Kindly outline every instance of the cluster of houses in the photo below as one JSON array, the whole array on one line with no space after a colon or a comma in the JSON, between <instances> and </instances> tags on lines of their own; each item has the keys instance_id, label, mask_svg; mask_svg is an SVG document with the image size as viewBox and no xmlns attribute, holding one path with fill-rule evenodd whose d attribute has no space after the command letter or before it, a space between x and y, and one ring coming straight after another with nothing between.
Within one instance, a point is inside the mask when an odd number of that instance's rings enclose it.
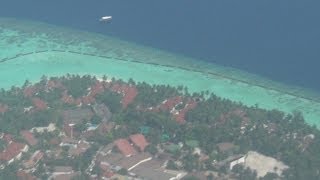
<instances>
[{"instance_id":1,"label":"cluster of houses","mask_svg":"<svg viewBox=\"0 0 320 180\"><path fill-rule=\"evenodd\" d=\"M12 135L2 133L0 137L2 141L3 141L6 143L6 147L5 148L0 154L0 159L1 163L0 167L4 169L5 165L10 164L16 160L19 160L21 157L23 152L27 152L29 150L29 146L27 144L15 141Z\"/></svg>"},{"instance_id":2,"label":"cluster of houses","mask_svg":"<svg viewBox=\"0 0 320 180\"><path fill-rule=\"evenodd\" d=\"M134 99L138 93L137 89L133 85L112 83L109 81L98 81L88 89L88 93L82 97L76 98L71 97L60 81L56 80L48 80L45 86L45 90L49 91L56 88L62 89L61 101L67 104L74 105L78 108L72 109L62 110L61 114L63 119L61 130L57 125L52 123L45 127L34 127L28 130L23 130L19 133L24 140L16 140L12 135L2 133L0 139L5 143L5 147L0 154L0 168L4 168L8 165L23 158L21 169L17 172L17 176L21 179L37 179L31 174L37 170L40 161L60 160L65 157L70 158L79 157L92 147L91 137L96 135L100 136L104 136L117 127L114 123L110 121L112 114L109 109L105 104L97 104L95 100L96 95L108 89L109 89L122 95L121 105L125 109ZM159 153L156 157L145 150L149 144L143 133L133 134L126 138L117 139L113 142L99 148L92 158L91 162L86 171L87 174L93 179L138 179L142 177L149 179L180 179L188 174L184 171L170 170L166 168L169 161L173 160L168 152L173 152L180 149L185 145L193 148L193 154L199 155L199 161L205 161L209 159L208 155L204 154L198 146L198 142L192 140L187 142L176 144L166 143L157 148ZM243 164L258 171L261 177L267 172L274 172L274 169L267 169L254 164L252 159L256 158L260 158L261 162L266 161L270 162L277 169L277 173L281 174L281 171L289 167L279 162L254 152L249 152L247 155L240 154L232 155L221 161L213 161L212 165L217 168L227 166L231 170L236 164ZM191 98L187 99L181 96L176 96L165 100L157 106L148 108L147 110L158 112L159 111L168 111L175 119L179 123L185 123L185 116L187 112L197 106L197 101ZM37 111L41 111L49 108L48 103L36 96L39 91L35 86L28 86L23 91L24 96L30 98L32 103L31 107L25 107L24 112L31 113ZM81 174L81 172L72 168L71 166L53 166L46 172L50 179L71 179ZM237 109L221 116L218 122L223 123L232 116L235 115L241 119L241 130L242 134L250 122L250 120L242 110ZM48 133L58 132L59 136L51 138L48 143L52 147L48 150L43 150L39 148L41 134ZM227 153L234 150L236 146L230 142L217 143L217 150L222 153ZM89 123L94 116L98 116L103 120L98 124ZM11 108L6 105L0 103L0 113L4 113ZM310 134L304 141L303 148L314 138ZM272 132L277 128L272 124L267 124L268 131ZM78 130L79 125L84 125L84 129ZM36 139L35 134L40 135ZM177 160L176 164L182 163ZM98 177L97 171L100 172Z\"/></svg>"},{"instance_id":3,"label":"cluster of houses","mask_svg":"<svg viewBox=\"0 0 320 180\"><path fill-rule=\"evenodd\" d=\"M181 96L176 96L164 100L163 102L155 107L149 107L147 110L155 112L164 111L169 111L172 116L178 123L182 124L186 122L185 117L187 112L197 106L197 101L191 98L190 98L186 100Z\"/></svg>"},{"instance_id":4,"label":"cluster of houses","mask_svg":"<svg viewBox=\"0 0 320 180\"><path fill-rule=\"evenodd\" d=\"M103 179L110 179L122 177L123 179L125 175L121 175L114 173L126 168L128 172L126 175L127 178L139 179L140 176L147 179L179 179L186 175L186 173L182 171L170 171L166 169L166 163L169 158L161 158L163 159L156 158L149 153L145 151L146 148L149 144L143 134L138 133L131 135L127 138L116 139L113 143L109 144L99 151L97 155L97 160L96 162L103 172Z\"/></svg>"},{"instance_id":5,"label":"cluster of houses","mask_svg":"<svg viewBox=\"0 0 320 180\"><path fill-rule=\"evenodd\" d=\"M17 176L21 178L36 179L32 174L38 167L40 161L45 162L49 160L62 159L66 153L68 158L78 157L84 154L92 145L88 139L95 134L105 135L115 127L114 123L109 121L112 115L107 106L103 104L96 104L94 97L108 88L115 92L122 94L121 103L124 109L133 101L138 92L135 87L127 84L111 84L105 81L97 81L89 90L87 95L75 99L69 95L60 81L54 80L48 80L45 87L45 91L50 91L56 88L62 89L61 101L67 104L75 105L79 108L66 110L62 111L63 122L62 129L58 128L56 124L51 123L47 126L43 127L34 127L28 130L23 130L19 133L24 140L16 140L9 134L2 134L1 138L5 143L5 149L0 153L1 169L15 161L18 161L22 164L21 169L17 172ZM126 138L118 139L104 147L101 147L94 156L87 172L93 179L97 178L90 171L94 167L98 167L102 172L102 177L106 179L124 177L136 178L145 176L151 178L163 177L168 179L181 176L185 173L177 172L168 172L165 168L165 160L161 161L154 159L151 154L144 151L149 144L143 134L133 134ZM35 86L27 86L23 91L24 96L32 101L32 106L24 108L24 113L31 113L44 110L50 108L47 102L37 96L40 90ZM61 167L57 166L50 168L49 179L69 179L80 174L70 166ZM40 150L41 133L54 133L60 136L54 137L47 142L52 147L48 150ZM90 124L89 121L94 115L98 115L103 121L99 124ZM6 104L0 104L0 113L4 113L10 109ZM85 129L80 131L75 128L77 125L85 123ZM126 169L129 173L125 175L117 173L120 169ZM167 110L171 110L182 101L173 105L167 106ZM191 101L190 105L186 105L186 109L193 106ZM174 113L178 114L184 110L180 110Z\"/></svg>"}]
</instances>

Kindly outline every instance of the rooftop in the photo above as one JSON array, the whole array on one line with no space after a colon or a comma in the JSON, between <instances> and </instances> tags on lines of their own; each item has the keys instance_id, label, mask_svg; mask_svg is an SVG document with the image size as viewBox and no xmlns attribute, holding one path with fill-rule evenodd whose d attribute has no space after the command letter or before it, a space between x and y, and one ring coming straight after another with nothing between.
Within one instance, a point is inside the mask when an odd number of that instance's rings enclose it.
<instances>
[{"instance_id":1,"label":"rooftop","mask_svg":"<svg viewBox=\"0 0 320 180\"><path fill-rule=\"evenodd\" d=\"M41 98L36 97L34 98L32 98L32 102L36 109L39 110L44 110L48 108L47 103L40 99Z\"/></svg>"},{"instance_id":2,"label":"rooftop","mask_svg":"<svg viewBox=\"0 0 320 180\"><path fill-rule=\"evenodd\" d=\"M29 145L33 146L37 144L38 142L38 141L30 131L24 130L25 131L21 131L20 133L22 137L26 140Z\"/></svg>"},{"instance_id":3,"label":"rooftop","mask_svg":"<svg viewBox=\"0 0 320 180\"><path fill-rule=\"evenodd\" d=\"M129 142L127 141L129 140L123 139L119 139L114 142L116 146L122 154L128 157L133 155L137 153L136 152Z\"/></svg>"},{"instance_id":4,"label":"rooftop","mask_svg":"<svg viewBox=\"0 0 320 180\"><path fill-rule=\"evenodd\" d=\"M146 140L144 136L145 135L139 134L133 134L135 135L130 135L130 139L134 144L136 146L140 149L139 150L143 152L146 146L148 146L149 143Z\"/></svg>"},{"instance_id":5,"label":"rooftop","mask_svg":"<svg viewBox=\"0 0 320 180\"><path fill-rule=\"evenodd\" d=\"M8 106L4 104L2 104L0 102L0 113L4 113L8 110Z\"/></svg>"},{"instance_id":6,"label":"rooftop","mask_svg":"<svg viewBox=\"0 0 320 180\"><path fill-rule=\"evenodd\" d=\"M26 145L26 144L14 142L11 142L4 151L0 153L0 160L9 161L17 156L22 152Z\"/></svg>"},{"instance_id":7,"label":"rooftop","mask_svg":"<svg viewBox=\"0 0 320 180\"><path fill-rule=\"evenodd\" d=\"M218 143L217 145L220 152L224 152L232 150L235 146L233 143L228 142L224 142L222 143Z\"/></svg>"},{"instance_id":8,"label":"rooftop","mask_svg":"<svg viewBox=\"0 0 320 180\"><path fill-rule=\"evenodd\" d=\"M65 123L74 124L80 123L84 120L90 120L92 118L93 114L93 112L88 108L76 108L78 109L70 110L66 110L63 112L63 116Z\"/></svg>"}]
</instances>

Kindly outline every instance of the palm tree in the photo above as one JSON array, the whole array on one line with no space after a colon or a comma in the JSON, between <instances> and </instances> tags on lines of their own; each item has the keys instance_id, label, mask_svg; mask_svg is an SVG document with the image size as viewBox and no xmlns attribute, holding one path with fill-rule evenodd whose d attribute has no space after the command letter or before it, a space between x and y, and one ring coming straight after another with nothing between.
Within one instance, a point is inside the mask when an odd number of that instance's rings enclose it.
<instances>
[{"instance_id":1,"label":"palm tree","mask_svg":"<svg viewBox=\"0 0 320 180\"><path fill-rule=\"evenodd\" d=\"M107 80L107 76L105 75L104 74L102 78L104 82L105 81Z\"/></svg>"}]
</instances>

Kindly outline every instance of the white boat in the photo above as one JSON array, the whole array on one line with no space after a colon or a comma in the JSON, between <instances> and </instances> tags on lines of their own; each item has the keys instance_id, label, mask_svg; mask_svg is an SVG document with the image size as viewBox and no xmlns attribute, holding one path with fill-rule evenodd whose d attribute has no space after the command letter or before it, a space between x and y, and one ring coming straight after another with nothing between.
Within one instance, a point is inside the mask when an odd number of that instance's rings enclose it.
<instances>
[{"instance_id":1,"label":"white boat","mask_svg":"<svg viewBox=\"0 0 320 180\"><path fill-rule=\"evenodd\" d=\"M104 16L102 17L101 17L99 21L101 21L108 22L112 20L112 16Z\"/></svg>"}]
</instances>

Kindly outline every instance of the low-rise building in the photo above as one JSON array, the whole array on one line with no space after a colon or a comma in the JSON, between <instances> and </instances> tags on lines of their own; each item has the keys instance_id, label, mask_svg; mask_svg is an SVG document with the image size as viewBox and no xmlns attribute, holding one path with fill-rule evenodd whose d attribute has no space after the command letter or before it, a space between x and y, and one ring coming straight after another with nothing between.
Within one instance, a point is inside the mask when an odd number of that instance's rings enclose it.
<instances>
[{"instance_id":1,"label":"low-rise building","mask_svg":"<svg viewBox=\"0 0 320 180\"><path fill-rule=\"evenodd\" d=\"M57 129L56 128L56 127L54 123L50 123L47 127L35 127L30 130L30 131L34 133L35 132L42 133L46 131L48 132L52 132Z\"/></svg>"},{"instance_id":2,"label":"low-rise building","mask_svg":"<svg viewBox=\"0 0 320 180\"><path fill-rule=\"evenodd\" d=\"M72 156L78 156L84 153L89 149L91 145L87 142L82 140L78 142L79 143L75 145L77 146L71 146L68 152L69 155Z\"/></svg>"},{"instance_id":3,"label":"low-rise building","mask_svg":"<svg viewBox=\"0 0 320 180\"><path fill-rule=\"evenodd\" d=\"M28 169L36 167L37 163L43 158L44 154L44 153L38 150L39 151L34 152L34 153L30 158L30 159L24 162L23 165L26 169Z\"/></svg>"},{"instance_id":4,"label":"low-rise building","mask_svg":"<svg viewBox=\"0 0 320 180\"><path fill-rule=\"evenodd\" d=\"M29 148L28 145L21 143L11 141L7 146L5 150L0 153L0 160L6 162L8 164L12 163L12 162L21 158L23 152L27 152Z\"/></svg>"},{"instance_id":5,"label":"low-rise building","mask_svg":"<svg viewBox=\"0 0 320 180\"><path fill-rule=\"evenodd\" d=\"M127 141L129 140L123 139L119 139L114 142L114 143L117 148L124 156L129 157L136 154L136 152L132 145Z\"/></svg>"},{"instance_id":6,"label":"low-rise building","mask_svg":"<svg viewBox=\"0 0 320 180\"><path fill-rule=\"evenodd\" d=\"M135 135L130 135L130 137L129 137L131 142L138 148L140 152L143 152L144 150L149 144L145 138L144 135L140 134L133 134Z\"/></svg>"},{"instance_id":7,"label":"low-rise building","mask_svg":"<svg viewBox=\"0 0 320 180\"><path fill-rule=\"evenodd\" d=\"M30 146L35 146L38 142L38 141L30 131L25 130L20 132L21 135L24 139Z\"/></svg>"}]
</instances>

